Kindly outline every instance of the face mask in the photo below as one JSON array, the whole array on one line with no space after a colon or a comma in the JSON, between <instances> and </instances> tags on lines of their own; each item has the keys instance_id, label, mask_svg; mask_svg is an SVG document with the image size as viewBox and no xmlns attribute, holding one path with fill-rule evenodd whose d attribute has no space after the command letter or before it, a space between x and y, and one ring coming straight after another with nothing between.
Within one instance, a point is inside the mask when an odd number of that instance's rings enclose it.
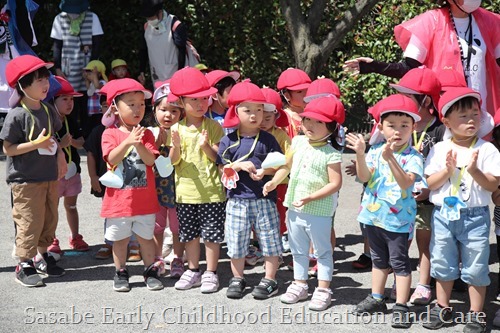
<instances>
[{"instance_id":1,"label":"face mask","mask_svg":"<svg viewBox=\"0 0 500 333\"><path fill-rule=\"evenodd\" d=\"M157 18L153 20L148 20L148 24L155 28L159 26L160 20Z\"/></svg>"},{"instance_id":2,"label":"face mask","mask_svg":"<svg viewBox=\"0 0 500 333\"><path fill-rule=\"evenodd\" d=\"M68 12L68 16L73 20L79 17L80 15L81 14L69 13Z\"/></svg>"},{"instance_id":3,"label":"face mask","mask_svg":"<svg viewBox=\"0 0 500 333\"><path fill-rule=\"evenodd\" d=\"M478 9L479 8L481 4L481 0L464 0L464 2L462 6L457 5L461 10L467 13L471 13Z\"/></svg>"}]
</instances>

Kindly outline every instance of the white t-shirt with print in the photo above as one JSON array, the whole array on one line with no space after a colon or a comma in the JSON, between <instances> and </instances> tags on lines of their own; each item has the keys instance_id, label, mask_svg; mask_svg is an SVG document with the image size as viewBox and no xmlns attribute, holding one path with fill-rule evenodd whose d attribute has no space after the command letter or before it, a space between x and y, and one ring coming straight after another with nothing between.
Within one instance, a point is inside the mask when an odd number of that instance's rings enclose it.
<instances>
[{"instance_id":1,"label":"white t-shirt with print","mask_svg":"<svg viewBox=\"0 0 500 333\"><path fill-rule=\"evenodd\" d=\"M458 146L453 143L448 139L434 145L427 158L425 164L425 175L429 176L446 168L446 157L448 152L451 149L457 153L457 167L452 177L448 180L438 189L430 192L429 200L437 206L442 206L444 198L450 196L458 196L469 208L476 207L487 206L491 201L491 193L478 185L478 183L464 170L462 179L458 182L462 168L466 168L470 162L472 154L474 150L479 150L477 164L479 169L484 173L488 173L496 177L500 177L500 153L494 145L481 139L478 140L472 149ZM453 193L452 187L456 187L457 183L459 184L457 193Z\"/></svg>"}]
</instances>

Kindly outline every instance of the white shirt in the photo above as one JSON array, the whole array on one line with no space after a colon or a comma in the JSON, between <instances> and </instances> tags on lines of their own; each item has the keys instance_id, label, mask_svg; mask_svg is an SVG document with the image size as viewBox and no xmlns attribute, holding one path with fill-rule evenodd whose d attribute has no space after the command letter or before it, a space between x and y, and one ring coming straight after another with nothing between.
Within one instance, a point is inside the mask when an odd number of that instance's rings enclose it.
<instances>
[{"instance_id":1,"label":"white shirt","mask_svg":"<svg viewBox=\"0 0 500 333\"><path fill-rule=\"evenodd\" d=\"M477 164L479 169L484 173L488 173L496 177L500 177L500 153L494 145L481 139L478 140L472 149L458 146L453 143L448 139L434 145L426 159L424 172L427 177L446 168L446 156L450 148L457 153L457 167L452 177L448 180L438 189L430 192L429 200L437 206L442 206L444 198L450 196L458 196L469 208L487 206L491 200L491 193L478 185L468 173L467 171L463 171L463 176L459 184L458 191L456 194L452 188L456 186L462 168L466 168L470 161L473 151L479 150Z\"/></svg>"},{"instance_id":2,"label":"white shirt","mask_svg":"<svg viewBox=\"0 0 500 333\"><path fill-rule=\"evenodd\" d=\"M103 30L100 21L98 17L95 13L92 13L92 36L100 35L104 35ZM50 37L54 39L62 40L63 39L63 35L61 26L59 20L54 20L53 23L51 32Z\"/></svg>"}]
</instances>

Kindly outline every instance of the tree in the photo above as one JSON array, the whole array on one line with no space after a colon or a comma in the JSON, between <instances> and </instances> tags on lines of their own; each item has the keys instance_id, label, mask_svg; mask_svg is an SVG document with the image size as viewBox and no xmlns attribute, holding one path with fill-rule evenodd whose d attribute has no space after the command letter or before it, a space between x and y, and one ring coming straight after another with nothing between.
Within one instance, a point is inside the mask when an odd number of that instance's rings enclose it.
<instances>
[{"instance_id":1,"label":"tree","mask_svg":"<svg viewBox=\"0 0 500 333\"><path fill-rule=\"evenodd\" d=\"M323 67L326 63L332 52L344 39L347 34L353 29L361 18L370 12L373 7L377 4L378 0L360 0L355 3L349 8L343 12L341 19L336 22L334 27L328 32L323 40L319 40L319 34L322 18L325 13L328 1L324 0L314 0L310 6L306 16L302 11L300 0L280 0L280 4L282 13L286 20L290 35L293 53L296 61L296 66L307 72L311 77L315 77L321 73Z\"/></svg>"}]
</instances>

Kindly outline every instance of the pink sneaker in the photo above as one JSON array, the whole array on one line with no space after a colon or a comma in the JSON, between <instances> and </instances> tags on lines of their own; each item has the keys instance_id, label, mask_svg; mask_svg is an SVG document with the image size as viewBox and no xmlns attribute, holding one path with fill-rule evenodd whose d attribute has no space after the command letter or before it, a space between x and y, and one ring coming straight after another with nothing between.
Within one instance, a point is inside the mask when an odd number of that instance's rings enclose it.
<instances>
[{"instance_id":1,"label":"pink sneaker","mask_svg":"<svg viewBox=\"0 0 500 333\"><path fill-rule=\"evenodd\" d=\"M183 260L180 258L175 258L171 261L170 266L170 277L175 278L180 278L184 273L185 272Z\"/></svg>"},{"instance_id":2,"label":"pink sneaker","mask_svg":"<svg viewBox=\"0 0 500 333\"><path fill-rule=\"evenodd\" d=\"M162 257L155 257L155 261L154 266L158 268L158 273L161 277L162 276L166 274L165 264Z\"/></svg>"},{"instance_id":3,"label":"pink sneaker","mask_svg":"<svg viewBox=\"0 0 500 333\"><path fill-rule=\"evenodd\" d=\"M47 249L48 252L50 252L54 253L59 254L59 255L63 253L59 245L59 240L56 238L55 237L52 243Z\"/></svg>"},{"instance_id":4,"label":"pink sneaker","mask_svg":"<svg viewBox=\"0 0 500 333\"><path fill-rule=\"evenodd\" d=\"M179 290L187 290L192 288L201 286L201 276L202 276L201 272L194 272L190 270L187 270L175 284L175 288Z\"/></svg>"},{"instance_id":5,"label":"pink sneaker","mask_svg":"<svg viewBox=\"0 0 500 333\"><path fill-rule=\"evenodd\" d=\"M431 289L422 285L418 284L410 299L411 304L421 305L425 305L429 304L432 298L432 294Z\"/></svg>"},{"instance_id":6,"label":"pink sneaker","mask_svg":"<svg viewBox=\"0 0 500 333\"><path fill-rule=\"evenodd\" d=\"M287 304L293 304L307 299L308 297L308 292L307 285L303 286L294 282L292 282L288 288L287 287L286 293L281 296L280 299L281 302Z\"/></svg>"},{"instance_id":7,"label":"pink sneaker","mask_svg":"<svg viewBox=\"0 0 500 333\"><path fill-rule=\"evenodd\" d=\"M72 240L70 237L69 242L70 248L76 251L88 251L89 249L89 247L87 243L83 240L83 236L79 234L74 238Z\"/></svg>"}]
</instances>

